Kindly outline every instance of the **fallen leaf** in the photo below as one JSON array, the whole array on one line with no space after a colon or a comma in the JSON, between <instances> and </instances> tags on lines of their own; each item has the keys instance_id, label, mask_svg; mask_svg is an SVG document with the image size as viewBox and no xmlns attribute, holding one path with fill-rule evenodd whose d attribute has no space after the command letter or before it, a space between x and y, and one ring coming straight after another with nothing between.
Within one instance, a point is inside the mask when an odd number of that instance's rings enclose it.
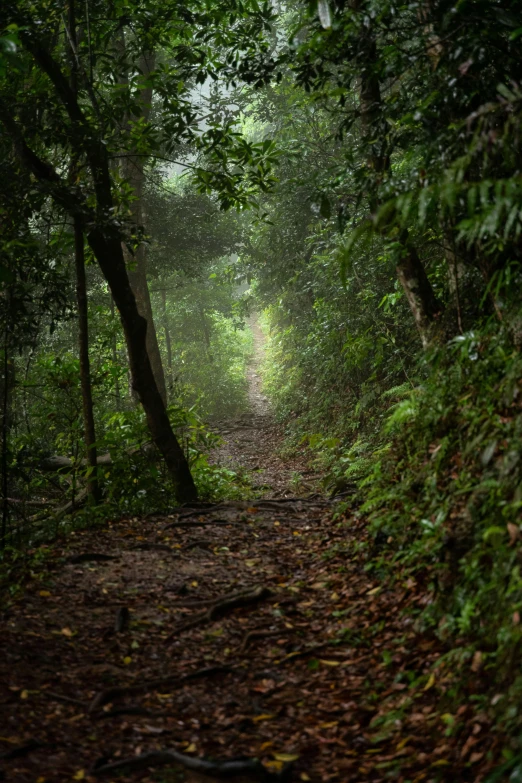
<instances>
[{"instance_id":1,"label":"fallen leaf","mask_svg":"<svg viewBox=\"0 0 522 783\"><path fill-rule=\"evenodd\" d=\"M126 656L123 658L123 662L125 665L129 665L131 662L132 664L132 657L130 656Z\"/></svg>"},{"instance_id":2,"label":"fallen leaf","mask_svg":"<svg viewBox=\"0 0 522 783\"><path fill-rule=\"evenodd\" d=\"M40 592L39 590L39 595L46 598L51 596L51 595L50 591L46 590L41 590Z\"/></svg>"},{"instance_id":3,"label":"fallen leaf","mask_svg":"<svg viewBox=\"0 0 522 783\"><path fill-rule=\"evenodd\" d=\"M183 750L187 753L196 753L197 751L197 747L195 743L191 743Z\"/></svg>"},{"instance_id":4,"label":"fallen leaf","mask_svg":"<svg viewBox=\"0 0 522 783\"><path fill-rule=\"evenodd\" d=\"M381 591L381 586L378 586L372 589L367 592L367 595L374 595Z\"/></svg>"},{"instance_id":5,"label":"fallen leaf","mask_svg":"<svg viewBox=\"0 0 522 783\"><path fill-rule=\"evenodd\" d=\"M426 691L430 689L435 685L436 681L435 675L432 673L422 691Z\"/></svg>"},{"instance_id":6,"label":"fallen leaf","mask_svg":"<svg viewBox=\"0 0 522 783\"><path fill-rule=\"evenodd\" d=\"M341 665L340 661L329 660L323 659L319 659L321 663L327 666L335 667Z\"/></svg>"},{"instance_id":7,"label":"fallen leaf","mask_svg":"<svg viewBox=\"0 0 522 783\"><path fill-rule=\"evenodd\" d=\"M300 775L300 779L303 781L309 781L312 779L304 772L303 771Z\"/></svg>"},{"instance_id":8,"label":"fallen leaf","mask_svg":"<svg viewBox=\"0 0 522 783\"><path fill-rule=\"evenodd\" d=\"M258 722L272 719L276 717L276 715L267 713L265 714L261 714L256 716L252 718L253 722Z\"/></svg>"},{"instance_id":9,"label":"fallen leaf","mask_svg":"<svg viewBox=\"0 0 522 783\"><path fill-rule=\"evenodd\" d=\"M27 699L29 695L29 691L27 690L22 690L22 691L20 695L21 699Z\"/></svg>"},{"instance_id":10,"label":"fallen leaf","mask_svg":"<svg viewBox=\"0 0 522 783\"><path fill-rule=\"evenodd\" d=\"M70 628L66 627L61 629L61 634L67 637L67 638L71 638L74 635L72 630Z\"/></svg>"},{"instance_id":11,"label":"fallen leaf","mask_svg":"<svg viewBox=\"0 0 522 783\"><path fill-rule=\"evenodd\" d=\"M288 762L295 761L299 759L299 754L285 753L272 753L273 757L278 761L284 762Z\"/></svg>"},{"instance_id":12,"label":"fallen leaf","mask_svg":"<svg viewBox=\"0 0 522 783\"><path fill-rule=\"evenodd\" d=\"M84 780L85 778L85 772L84 770L80 770L73 776L73 780L78 781Z\"/></svg>"}]
</instances>

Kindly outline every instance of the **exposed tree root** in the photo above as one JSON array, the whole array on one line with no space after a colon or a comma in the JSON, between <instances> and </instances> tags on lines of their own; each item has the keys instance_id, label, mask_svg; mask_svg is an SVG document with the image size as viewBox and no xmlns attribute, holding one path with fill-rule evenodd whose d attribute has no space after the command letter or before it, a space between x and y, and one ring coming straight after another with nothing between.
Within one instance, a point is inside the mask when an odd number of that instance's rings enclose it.
<instances>
[{"instance_id":1,"label":"exposed tree root","mask_svg":"<svg viewBox=\"0 0 522 783\"><path fill-rule=\"evenodd\" d=\"M288 629L271 630L255 630L247 633L239 649L239 653L243 653L251 643L257 640L273 637L287 635L295 633L296 629Z\"/></svg>"},{"instance_id":2,"label":"exposed tree root","mask_svg":"<svg viewBox=\"0 0 522 783\"><path fill-rule=\"evenodd\" d=\"M244 759L216 762L192 757L174 750L164 750L162 751L151 751L143 754L96 767L90 773L99 776L123 770L134 770L171 764L181 766L191 771L205 775L211 778L224 779L243 777L263 783L280 783L287 778L287 771L280 774L275 774L268 771L259 761L251 759Z\"/></svg>"},{"instance_id":3,"label":"exposed tree root","mask_svg":"<svg viewBox=\"0 0 522 783\"><path fill-rule=\"evenodd\" d=\"M176 633L190 629L206 622L211 622L229 611L242 606L247 606L253 604L270 597L271 591L265 587L257 587L257 588L247 591L230 595L217 600L207 611L203 612L178 626L175 630Z\"/></svg>"},{"instance_id":4,"label":"exposed tree root","mask_svg":"<svg viewBox=\"0 0 522 783\"><path fill-rule=\"evenodd\" d=\"M212 666L182 676L174 675L168 677L158 678L134 685L126 686L117 686L98 692L92 701L88 709L88 713L93 713L104 705L117 699L130 695L135 695L147 692L162 687L176 685L180 686L190 681L217 674L222 674L231 672L233 668L225 666Z\"/></svg>"},{"instance_id":5,"label":"exposed tree root","mask_svg":"<svg viewBox=\"0 0 522 783\"><path fill-rule=\"evenodd\" d=\"M57 693L45 690L41 690L41 694L51 700L60 701L66 703L74 704L83 708L87 707L86 703L80 700Z\"/></svg>"}]
</instances>

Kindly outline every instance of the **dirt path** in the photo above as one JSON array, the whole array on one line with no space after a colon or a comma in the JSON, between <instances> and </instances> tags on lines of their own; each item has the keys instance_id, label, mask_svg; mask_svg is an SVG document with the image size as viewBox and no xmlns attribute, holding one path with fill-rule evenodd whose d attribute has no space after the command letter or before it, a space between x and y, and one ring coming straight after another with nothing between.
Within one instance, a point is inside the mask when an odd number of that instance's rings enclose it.
<instances>
[{"instance_id":1,"label":"dirt path","mask_svg":"<svg viewBox=\"0 0 522 783\"><path fill-rule=\"evenodd\" d=\"M248 322L252 329L254 340L253 356L247 372L248 387L249 411L236 418L220 424L216 428L225 441L223 445L215 451L213 458L216 463L236 470L246 470L250 472L254 497L281 497L299 495L309 495L320 490L320 476L310 466L305 452L292 454L283 458L280 453L284 438L281 428L277 424L271 411L269 402L262 388L261 367L263 362L265 338L257 319L254 315Z\"/></svg>"},{"instance_id":2,"label":"dirt path","mask_svg":"<svg viewBox=\"0 0 522 783\"><path fill-rule=\"evenodd\" d=\"M405 573L385 582L381 563L391 554L369 538L364 518L338 513L325 499L284 498L177 509L167 516L123 519L98 529L72 534L66 540L37 551L20 597L8 598L0 619L0 779L17 783L52 783L60 781L172 783L234 778L240 782L302 781L348 783L481 781L499 754L502 739L490 731L488 712L476 696L481 690L481 671L469 672L468 694L457 714L448 716L445 696L456 684L456 667L440 658L445 650L417 624L418 611L431 599L427 589ZM252 454L252 442L258 444L260 465L271 450L273 425L258 387L253 383L253 420L234 431L235 458ZM288 485L282 480L276 491L288 495ZM265 473L272 480L282 465Z\"/></svg>"}]
</instances>

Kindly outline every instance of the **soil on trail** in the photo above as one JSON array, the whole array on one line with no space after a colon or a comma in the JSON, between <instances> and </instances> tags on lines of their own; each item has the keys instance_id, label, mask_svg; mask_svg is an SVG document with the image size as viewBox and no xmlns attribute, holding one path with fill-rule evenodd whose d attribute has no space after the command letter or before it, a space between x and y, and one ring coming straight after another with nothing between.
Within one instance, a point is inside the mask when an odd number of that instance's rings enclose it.
<instances>
[{"instance_id":1,"label":"soil on trail","mask_svg":"<svg viewBox=\"0 0 522 783\"><path fill-rule=\"evenodd\" d=\"M309 465L305 454L296 452L289 456L281 457L280 451L285 435L275 421L267 398L262 389L261 369L264 355L265 337L260 327L256 316L252 316L248 322L253 334L253 355L247 371L249 410L235 418L218 424L215 429L223 437L224 443L213 454L214 463L236 470L250 471L252 490L256 497L283 497L291 495L308 495L318 491L320 477Z\"/></svg>"},{"instance_id":2,"label":"soil on trail","mask_svg":"<svg viewBox=\"0 0 522 783\"><path fill-rule=\"evenodd\" d=\"M502 739L490 731L489 715L472 696L481 690L481 667L470 670L469 694L456 714L448 716L443 695L456 686L454 666L443 663L441 643L420 631L414 618L432 596L410 576L384 582L378 559L387 557L386 542L369 540L365 520L320 498L281 497L174 509L168 516L120 519L97 529L70 534L66 540L38 550L45 558L26 582L24 593L6 603L0 620L0 779L17 783L50 783L54 781L198 781L234 778L240 781L417 781L481 781L499 752ZM254 417L268 417L261 397ZM278 492L289 493L283 481Z\"/></svg>"}]
</instances>

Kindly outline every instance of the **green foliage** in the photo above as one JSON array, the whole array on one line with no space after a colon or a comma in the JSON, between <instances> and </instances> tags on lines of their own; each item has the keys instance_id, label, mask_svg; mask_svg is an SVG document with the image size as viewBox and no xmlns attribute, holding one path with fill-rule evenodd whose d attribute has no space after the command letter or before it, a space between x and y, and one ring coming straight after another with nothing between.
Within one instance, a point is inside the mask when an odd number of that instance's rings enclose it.
<instances>
[{"instance_id":1,"label":"green foliage","mask_svg":"<svg viewBox=\"0 0 522 783\"><path fill-rule=\"evenodd\" d=\"M361 513L368 514L376 530L383 529L393 540L396 564L433 585L433 600L422 619L450 643L455 660L479 650L492 683L506 693L497 708L501 722L511 732L518 731L522 722L518 707L521 683L518 661L522 639L519 621L522 604L522 579L520 573L520 509L522 505L522 469L519 456L522 449L522 415L520 407L522 359L507 335L491 327L452 341L448 347L432 351L426 380L402 404L411 405L416 415L397 418L397 408L392 409L386 429L393 439L386 453L374 453L360 485Z\"/></svg>"}]
</instances>

